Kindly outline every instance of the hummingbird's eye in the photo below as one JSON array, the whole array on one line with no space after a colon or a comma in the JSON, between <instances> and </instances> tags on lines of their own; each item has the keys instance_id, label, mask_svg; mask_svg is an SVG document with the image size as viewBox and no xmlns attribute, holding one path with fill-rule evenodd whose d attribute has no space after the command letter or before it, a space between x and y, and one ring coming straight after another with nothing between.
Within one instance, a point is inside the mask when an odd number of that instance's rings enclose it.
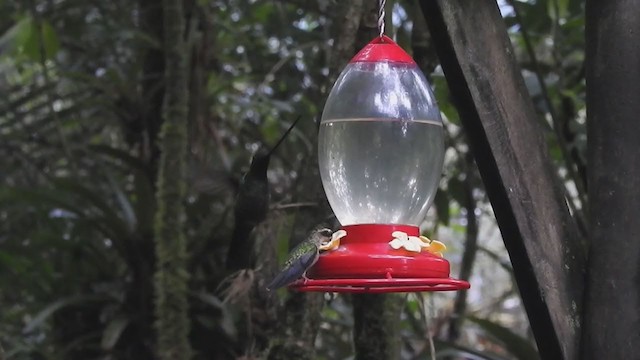
<instances>
[{"instance_id":1,"label":"hummingbird's eye","mask_svg":"<svg viewBox=\"0 0 640 360\"><path fill-rule=\"evenodd\" d=\"M319 231L322 236L331 237L333 233L333 231L329 229L323 229Z\"/></svg>"}]
</instances>

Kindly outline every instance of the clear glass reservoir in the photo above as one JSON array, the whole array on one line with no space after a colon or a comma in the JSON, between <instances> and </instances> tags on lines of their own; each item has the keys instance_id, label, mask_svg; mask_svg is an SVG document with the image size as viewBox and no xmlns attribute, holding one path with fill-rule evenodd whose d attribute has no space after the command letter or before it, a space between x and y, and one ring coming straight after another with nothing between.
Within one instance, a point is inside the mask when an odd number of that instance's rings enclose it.
<instances>
[{"instance_id":1,"label":"clear glass reservoir","mask_svg":"<svg viewBox=\"0 0 640 360\"><path fill-rule=\"evenodd\" d=\"M433 200L441 175L444 153L442 120L432 92L424 76L413 61L398 62L382 61L352 61L341 74L328 97L322 116L319 137L319 163L322 182L329 201L341 225L366 224L398 224L419 225Z\"/></svg>"}]
</instances>

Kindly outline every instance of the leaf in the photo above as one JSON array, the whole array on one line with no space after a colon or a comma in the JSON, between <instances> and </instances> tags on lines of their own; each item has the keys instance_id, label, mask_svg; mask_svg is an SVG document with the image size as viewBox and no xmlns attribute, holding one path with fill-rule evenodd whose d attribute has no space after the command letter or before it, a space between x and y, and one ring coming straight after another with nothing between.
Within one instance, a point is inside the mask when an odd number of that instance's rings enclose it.
<instances>
[{"instance_id":1,"label":"leaf","mask_svg":"<svg viewBox=\"0 0 640 360\"><path fill-rule=\"evenodd\" d=\"M23 333L30 333L44 324L46 320L50 317L57 311L65 307L78 304L94 301L104 301L108 299L105 295L77 295L58 300L48 305L31 319L23 329Z\"/></svg>"},{"instance_id":2,"label":"leaf","mask_svg":"<svg viewBox=\"0 0 640 360\"><path fill-rule=\"evenodd\" d=\"M140 47L147 47L153 49L162 49L162 42L158 39L143 31L135 29L125 29L120 32L119 36L123 38L129 38L140 41L136 45Z\"/></svg>"},{"instance_id":3,"label":"leaf","mask_svg":"<svg viewBox=\"0 0 640 360\"><path fill-rule=\"evenodd\" d=\"M439 221L445 225L449 225L450 218L449 203L449 197L448 192L440 189L436 194L434 202L436 207L436 210Z\"/></svg>"},{"instance_id":4,"label":"leaf","mask_svg":"<svg viewBox=\"0 0 640 360\"><path fill-rule=\"evenodd\" d=\"M502 269L513 277L514 276L514 272L509 260L505 259L504 259L499 255L493 251L483 246L478 246L478 250L486 255L497 263Z\"/></svg>"},{"instance_id":5,"label":"leaf","mask_svg":"<svg viewBox=\"0 0 640 360\"><path fill-rule=\"evenodd\" d=\"M266 142L272 144L276 142L280 136L280 121L273 117L267 117L263 122L261 126L261 131L262 135Z\"/></svg>"},{"instance_id":6,"label":"leaf","mask_svg":"<svg viewBox=\"0 0 640 360\"><path fill-rule=\"evenodd\" d=\"M217 325L229 336L234 339L237 334L237 330L230 311L218 297L208 293L200 291L192 294L204 303L212 307L218 311ZM207 317L198 317L204 325L210 328L216 325L216 323L211 322Z\"/></svg>"},{"instance_id":7,"label":"leaf","mask_svg":"<svg viewBox=\"0 0 640 360\"><path fill-rule=\"evenodd\" d=\"M507 351L520 360L540 360L539 354L533 345L526 339L503 326L486 319L476 318L478 317L468 316L467 319L478 325L489 335L504 345Z\"/></svg>"},{"instance_id":8,"label":"leaf","mask_svg":"<svg viewBox=\"0 0 640 360\"><path fill-rule=\"evenodd\" d=\"M74 188L73 182L67 179L55 179L51 181L57 186L53 189L43 188L20 188L16 187L0 188L0 205L4 202L8 203L17 202L23 204L29 204L35 207L42 206L51 208L50 215L55 211L57 216L74 217L85 220L91 223L94 228L104 233L107 237L111 238L117 246L129 236L128 230L121 219L97 196L89 190L78 185ZM79 204L73 204L71 195L77 195L82 197L97 208L103 212L102 216L91 215L83 205ZM75 188L75 194L72 192Z\"/></svg>"},{"instance_id":9,"label":"leaf","mask_svg":"<svg viewBox=\"0 0 640 360\"><path fill-rule=\"evenodd\" d=\"M265 3L255 7L255 8L252 12L253 17L254 17L256 22L259 23L266 23L268 22L271 15L273 13L274 7L267 3Z\"/></svg>"},{"instance_id":10,"label":"leaf","mask_svg":"<svg viewBox=\"0 0 640 360\"><path fill-rule=\"evenodd\" d=\"M436 359L444 359L452 357L460 357L471 360L507 360L505 358L489 352L484 352L456 344L451 342L434 339L434 343L436 350Z\"/></svg>"},{"instance_id":11,"label":"leaf","mask_svg":"<svg viewBox=\"0 0 640 360\"><path fill-rule=\"evenodd\" d=\"M126 328L130 322L130 318L123 316L119 316L109 322L104 331L101 342L101 348L105 350L112 350L116 344L120 337L123 332Z\"/></svg>"},{"instance_id":12,"label":"leaf","mask_svg":"<svg viewBox=\"0 0 640 360\"><path fill-rule=\"evenodd\" d=\"M553 20L557 21L557 20L566 18L568 13L569 0L547 0L547 12L549 17Z\"/></svg>"},{"instance_id":13,"label":"leaf","mask_svg":"<svg viewBox=\"0 0 640 360\"><path fill-rule=\"evenodd\" d=\"M19 37L24 36L24 32L27 31L28 24L29 18L25 17L18 21L3 34L0 38L0 54L12 52L16 51L18 39Z\"/></svg>"},{"instance_id":14,"label":"leaf","mask_svg":"<svg viewBox=\"0 0 640 360\"><path fill-rule=\"evenodd\" d=\"M109 184L116 197L117 202L120 206L121 211L124 217L124 221L126 224L129 231L133 233L136 227L137 221L136 215L132 205L128 198L122 189L107 170L106 172Z\"/></svg>"},{"instance_id":15,"label":"leaf","mask_svg":"<svg viewBox=\"0 0 640 360\"><path fill-rule=\"evenodd\" d=\"M456 177L453 177L448 180L447 185L448 193L449 197L455 201L462 206L467 202L465 186L461 180Z\"/></svg>"},{"instance_id":16,"label":"leaf","mask_svg":"<svg viewBox=\"0 0 640 360\"><path fill-rule=\"evenodd\" d=\"M39 54L40 54L37 39L37 32L35 28L35 24L32 18L27 16L19 21L17 33L15 39L15 49L18 54L23 54L32 60L37 61L41 60Z\"/></svg>"},{"instance_id":17,"label":"leaf","mask_svg":"<svg viewBox=\"0 0 640 360\"><path fill-rule=\"evenodd\" d=\"M94 145L89 145L88 148L92 151L101 154L105 155L113 159L121 161L131 167L143 171L148 172L148 166L144 162L125 151L105 145L101 144L96 144Z\"/></svg>"},{"instance_id":18,"label":"leaf","mask_svg":"<svg viewBox=\"0 0 640 360\"><path fill-rule=\"evenodd\" d=\"M42 26L42 40L44 43L45 59L49 59L54 57L57 53L59 49L59 41L56 32L48 21L43 21Z\"/></svg>"},{"instance_id":19,"label":"leaf","mask_svg":"<svg viewBox=\"0 0 640 360\"><path fill-rule=\"evenodd\" d=\"M4 120L0 125L1 128L8 128L24 120L24 117L29 113L21 113L20 110L25 104L29 104L31 111L36 111L47 106L49 104L45 101L41 101L46 97L44 95L54 87L50 84L36 87L30 87L28 91L8 90L6 94L12 94L0 100L3 102L0 111L5 116L10 115L9 119ZM2 50L2 40L0 40L0 53Z\"/></svg>"},{"instance_id":20,"label":"leaf","mask_svg":"<svg viewBox=\"0 0 640 360\"><path fill-rule=\"evenodd\" d=\"M150 233L152 229L155 212L155 196L153 186L149 177L150 171L148 165L139 159L129 154L129 152L106 145L100 144L95 144L88 147L92 152L103 155L111 159L122 163L123 171L134 174L134 194L135 198L132 203L124 194L117 184L110 180L112 185L130 228L135 223L140 231L144 233Z\"/></svg>"},{"instance_id":21,"label":"leaf","mask_svg":"<svg viewBox=\"0 0 640 360\"><path fill-rule=\"evenodd\" d=\"M15 49L19 54L23 54L29 59L35 61L40 61L42 57L42 52L44 49L44 60L52 58L57 54L59 47L59 41L56 32L48 21L42 20L39 25L32 17L28 16L20 20L14 37L15 45ZM40 36L38 33L39 29L41 32Z\"/></svg>"},{"instance_id":22,"label":"leaf","mask_svg":"<svg viewBox=\"0 0 640 360\"><path fill-rule=\"evenodd\" d=\"M126 222L117 215L117 213L112 210L110 205L95 191L84 186L77 182L67 178L59 178L55 179L51 179L56 188L51 191L55 193L59 193L59 190L66 190L67 195L73 194L100 210L103 216L102 220L104 221L108 228L115 232L116 236L119 238L126 238L131 232L131 230Z\"/></svg>"},{"instance_id":23,"label":"leaf","mask_svg":"<svg viewBox=\"0 0 640 360\"><path fill-rule=\"evenodd\" d=\"M2 268L6 270L10 268L10 272L14 274L18 274L23 273L29 270L31 263L27 258L20 257L15 254L5 251L0 250L0 264Z\"/></svg>"},{"instance_id":24,"label":"leaf","mask_svg":"<svg viewBox=\"0 0 640 360\"><path fill-rule=\"evenodd\" d=\"M224 312L225 308L225 306L223 302L217 297L211 294L205 292L199 291L201 292L197 292L193 293L193 295L204 303L214 308L222 313Z\"/></svg>"},{"instance_id":25,"label":"leaf","mask_svg":"<svg viewBox=\"0 0 640 360\"><path fill-rule=\"evenodd\" d=\"M79 216L83 215L82 209L75 206L68 202L68 199L56 192L45 189L29 189L13 187L0 189L0 203L16 201L23 204L44 205L58 207Z\"/></svg>"}]
</instances>

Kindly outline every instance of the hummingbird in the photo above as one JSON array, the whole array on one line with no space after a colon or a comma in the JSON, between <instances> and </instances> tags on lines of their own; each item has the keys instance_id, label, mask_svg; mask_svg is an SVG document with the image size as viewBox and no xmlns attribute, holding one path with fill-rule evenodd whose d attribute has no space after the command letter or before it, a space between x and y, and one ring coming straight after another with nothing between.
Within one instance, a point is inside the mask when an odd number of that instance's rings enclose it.
<instances>
[{"instance_id":1,"label":"hummingbird","mask_svg":"<svg viewBox=\"0 0 640 360\"><path fill-rule=\"evenodd\" d=\"M315 264L319 257L320 249L321 246L331 241L333 231L327 228L312 231L308 238L299 244L289 253L289 257L280 273L275 277L267 287L268 290L274 290L290 284L300 278L306 279L306 271Z\"/></svg>"},{"instance_id":2,"label":"hummingbird","mask_svg":"<svg viewBox=\"0 0 640 360\"><path fill-rule=\"evenodd\" d=\"M231 243L227 254L226 267L230 270L237 270L252 267L253 241L251 237L252 230L266 218L269 205L269 188L267 172L271 156L295 126L301 117L295 120L274 146L270 150L265 146L260 146L253 156L248 171L244 176L239 186L234 208L235 220Z\"/></svg>"}]
</instances>

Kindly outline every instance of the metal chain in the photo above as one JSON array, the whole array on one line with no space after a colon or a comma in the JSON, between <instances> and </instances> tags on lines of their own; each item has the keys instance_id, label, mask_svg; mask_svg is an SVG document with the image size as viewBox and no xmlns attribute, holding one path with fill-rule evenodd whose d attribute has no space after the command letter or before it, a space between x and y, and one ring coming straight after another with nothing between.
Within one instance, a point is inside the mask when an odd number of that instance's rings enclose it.
<instances>
[{"instance_id":1,"label":"metal chain","mask_svg":"<svg viewBox=\"0 0 640 360\"><path fill-rule=\"evenodd\" d=\"M381 39L384 35L385 27L385 17L386 15L385 10L386 0L379 0L378 26L379 32L379 36Z\"/></svg>"}]
</instances>

